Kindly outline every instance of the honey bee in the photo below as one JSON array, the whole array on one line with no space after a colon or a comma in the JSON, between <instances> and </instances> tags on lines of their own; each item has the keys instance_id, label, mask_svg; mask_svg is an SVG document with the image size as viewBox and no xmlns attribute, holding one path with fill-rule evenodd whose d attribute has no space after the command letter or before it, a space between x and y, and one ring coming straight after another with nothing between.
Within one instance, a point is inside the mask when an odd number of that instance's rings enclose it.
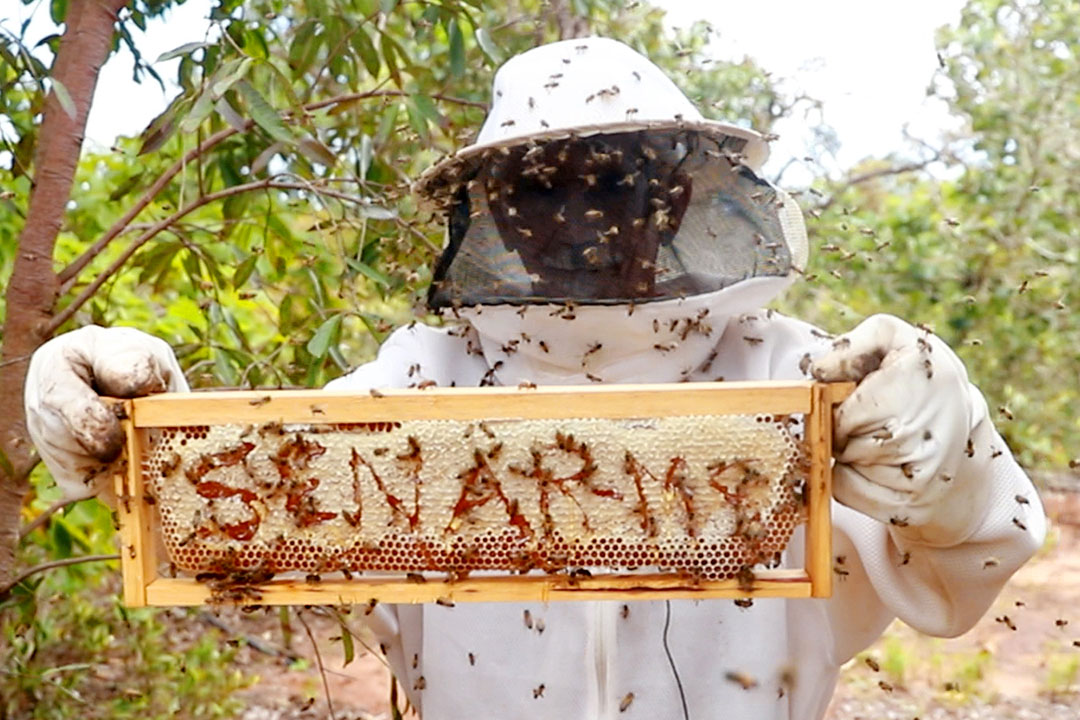
<instances>
[{"instance_id":1,"label":"honey bee","mask_svg":"<svg viewBox=\"0 0 1080 720\"><path fill-rule=\"evenodd\" d=\"M866 656L864 659L865 664L874 672L880 672L880 666L876 659L871 656Z\"/></svg>"},{"instance_id":2,"label":"honey bee","mask_svg":"<svg viewBox=\"0 0 1080 720\"><path fill-rule=\"evenodd\" d=\"M758 686L758 680L752 675L743 671L734 670L736 671L729 671L725 673L725 679L740 686L744 690L750 690Z\"/></svg>"},{"instance_id":3,"label":"honey bee","mask_svg":"<svg viewBox=\"0 0 1080 720\"><path fill-rule=\"evenodd\" d=\"M628 692L623 698L620 703L619 708L619 712L624 712L629 708L633 701L635 696L633 692Z\"/></svg>"}]
</instances>

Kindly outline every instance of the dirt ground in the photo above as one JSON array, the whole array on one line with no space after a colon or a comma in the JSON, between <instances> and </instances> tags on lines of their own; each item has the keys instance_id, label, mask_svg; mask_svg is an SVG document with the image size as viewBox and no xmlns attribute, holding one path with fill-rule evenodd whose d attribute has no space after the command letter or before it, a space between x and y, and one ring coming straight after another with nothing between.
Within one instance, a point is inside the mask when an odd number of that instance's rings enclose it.
<instances>
[{"instance_id":1,"label":"dirt ground","mask_svg":"<svg viewBox=\"0 0 1080 720\"><path fill-rule=\"evenodd\" d=\"M1051 537L1039 555L1018 572L983 619L964 636L946 640L926 637L896 622L875 645L846 666L826 720L1004 720L1074 720L1080 716L1080 493L1057 493L1045 497L1047 510L1054 522ZM281 655L283 632L277 615L246 616L226 611L213 620L237 634L246 635L263 650L244 646L240 659L259 680L243 694L247 706L241 720L287 720L330 717L322 681L304 626L292 620L292 660ZM355 641L355 659L345 667L343 642L328 639L342 634L338 622L312 609L301 611L319 644L337 720L390 720L390 677L377 652L367 652Z\"/></svg>"}]
</instances>

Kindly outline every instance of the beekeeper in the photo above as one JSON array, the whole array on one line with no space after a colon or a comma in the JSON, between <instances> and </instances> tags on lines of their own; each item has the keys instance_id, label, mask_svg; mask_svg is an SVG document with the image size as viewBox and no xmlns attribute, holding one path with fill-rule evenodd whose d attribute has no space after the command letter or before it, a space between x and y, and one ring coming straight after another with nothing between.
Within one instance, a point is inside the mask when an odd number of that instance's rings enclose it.
<instances>
[{"instance_id":1,"label":"beekeeper","mask_svg":"<svg viewBox=\"0 0 1080 720\"><path fill-rule=\"evenodd\" d=\"M947 637L965 632L983 615L1009 576L1040 547L1046 524L1035 490L992 425L985 402L955 354L937 337L891 316L873 316L836 340L802 322L761 309L797 277L807 262L807 239L799 210L791 198L756 175L768 153L763 137L747 129L707 120L655 65L620 42L593 37L544 45L510 60L496 74L490 112L475 144L434 167L416 183L421 196L447 209L448 239L428 300L463 322L446 327L410 326L392 334L375 360L329 385L336 390L402 387L424 380L457 386L799 379L856 380L859 387L836 411L834 546L837 577L830 600L758 599L748 608L727 601L579 602L378 607L371 619L412 702L427 720L531 718L821 718L842 664L872 643L896 616L921 632ZM31 435L59 485L77 495L120 447L120 432L94 392L126 396L187 388L181 370L167 344L131 329L87 327L51 340L33 356L25 401ZM801 531L793 541L794 556L801 557Z\"/></svg>"}]
</instances>

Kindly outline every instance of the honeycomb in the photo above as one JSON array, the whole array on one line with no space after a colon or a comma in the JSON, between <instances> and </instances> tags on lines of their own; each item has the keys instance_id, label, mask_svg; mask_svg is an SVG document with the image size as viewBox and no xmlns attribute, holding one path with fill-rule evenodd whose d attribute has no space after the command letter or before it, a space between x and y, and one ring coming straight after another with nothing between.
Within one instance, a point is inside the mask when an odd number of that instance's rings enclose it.
<instances>
[{"instance_id":1,"label":"honeycomb","mask_svg":"<svg viewBox=\"0 0 1080 720\"><path fill-rule=\"evenodd\" d=\"M714 580L737 577L756 564L775 565L804 513L802 490L808 468L799 415L719 415L629 419L558 419L498 421L432 420L345 424L287 424L192 426L148 430L142 470L172 564L180 571L197 575L218 573L441 572L460 578L473 571L624 572L646 568Z\"/></svg>"}]
</instances>

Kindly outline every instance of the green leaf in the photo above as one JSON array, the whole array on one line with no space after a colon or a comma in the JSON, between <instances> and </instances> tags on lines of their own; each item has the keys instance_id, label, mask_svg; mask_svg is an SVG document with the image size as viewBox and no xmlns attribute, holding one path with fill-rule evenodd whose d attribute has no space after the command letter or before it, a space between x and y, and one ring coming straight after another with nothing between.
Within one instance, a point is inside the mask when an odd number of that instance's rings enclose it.
<instances>
[{"instance_id":1,"label":"green leaf","mask_svg":"<svg viewBox=\"0 0 1080 720\"><path fill-rule=\"evenodd\" d=\"M336 314L329 319L323 322L309 341L306 346L307 351L313 356L320 359L326 356L330 345L339 332L342 320L341 314Z\"/></svg>"},{"instance_id":2,"label":"green leaf","mask_svg":"<svg viewBox=\"0 0 1080 720\"><path fill-rule=\"evenodd\" d=\"M179 57L188 55L198 49L205 48L211 45L211 43L199 41L197 42L191 42L183 44L171 50L161 54L155 62L159 63Z\"/></svg>"},{"instance_id":3,"label":"green leaf","mask_svg":"<svg viewBox=\"0 0 1080 720\"><path fill-rule=\"evenodd\" d=\"M465 55L464 38L456 19L450 21L448 28L449 44L450 67L451 75L455 77L460 77L464 74L465 68Z\"/></svg>"},{"instance_id":4,"label":"green leaf","mask_svg":"<svg viewBox=\"0 0 1080 720\"><path fill-rule=\"evenodd\" d=\"M281 302L278 309L279 332L284 335L288 335L293 328L294 324L293 311L293 299L292 295L287 295Z\"/></svg>"},{"instance_id":5,"label":"green leaf","mask_svg":"<svg viewBox=\"0 0 1080 720\"><path fill-rule=\"evenodd\" d=\"M397 59L395 56L395 47L388 34L384 32L381 36L380 43L381 51L391 77L396 85L400 88L402 87L400 72Z\"/></svg>"},{"instance_id":6,"label":"green leaf","mask_svg":"<svg viewBox=\"0 0 1080 720\"><path fill-rule=\"evenodd\" d=\"M253 63L253 59L248 56L238 60L232 60L223 65L215 74L215 79L212 83L211 87L215 101L225 94L233 85L245 76Z\"/></svg>"},{"instance_id":7,"label":"green leaf","mask_svg":"<svg viewBox=\"0 0 1080 720\"><path fill-rule=\"evenodd\" d=\"M494 43L489 32L484 28L477 28L474 32L474 36L477 43L483 53L492 64L498 65L502 63L502 54Z\"/></svg>"},{"instance_id":8,"label":"green leaf","mask_svg":"<svg viewBox=\"0 0 1080 720\"><path fill-rule=\"evenodd\" d=\"M244 119L233 107L227 98L222 97L215 104L215 109L222 118L234 129L243 132L246 128L246 123Z\"/></svg>"},{"instance_id":9,"label":"green leaf","mask_svg":"<svg viewBox=\"0 0 1080 720\"><path fill-rule=\"evenodd\" d=\"M209 88L205 89L198 97L194 105L188 115L186 115L180 123L179 128L182 132L190 134L195 132L212 111L214 107L214 98Z\"/></svg>"},{"instance_id":10,"label":"green leaf","mask_svg":"<svg viewBox=\"0 0 1080 720\"><path fill-rule=\"evenodd\" d=\"M70 557L72 554L72 540L67 523L55 517L51 519L49 527L50 542L53 551L59 559Z\"/></svg>"},{"instance_id":11,"label":"green leaf","mask_svg":"<svg viewBox=\"0 0 1080 720\"><path fill-rule=\"evenodd\" d=\"M333 167L337 164L338 158L329 148L315 137L304 137L299 140L298 145L301 152L313 162L321 164L329 168Z\"/></svg>"},{"instance_id":12,"label":"green leaf","mask_svg":"<svg viewBox=\"0 0 1080 720\"><path fill-rule=\"evenodd\" d=\"M259 254L252 254L239 265L234 273L232 280L232 284L234 288L239 288L248 280L254 271L259 258Z\"/></svg>"},{"instance_id":13,"label":"green leaf","mask_svg":"<svg viewBox=\"0 0 1080 720\"><path fill-rule=\"evenodd\" d=\"M362 27L358 27L350 39L350 42L355 51L359 54L366 69L373 78L378 76L381 66L379 55L370 37Z\"/></svg>"},{"instance_id":14,"label":"green leaf","mask_svg":"<svg viewBox=\"0 0 1080 720\"><path fill-rule=\"evenodd\" d=\"M68 0L50 0L50 18L54 24L58 25L64 23L65 21L68 8Z\"/></svg>"},{"instance_id":15,"label":"green leaf","mask_svg":"<svg viewBox=\"0 0 1080 720\"><path fill-rule=\"evenodd\" d=\"M75 105L67 89L61 81L53 77L51 80L53 92L62 108L73 121L76 117L76 110Z\"/></svg>"},{"instance_id":16,"label":"green leaf","mask_svg":"<svg viewBox=\"0 0 1080 720\"><path fill-rule=\"evenodd\" d=\"M437 124L443 119L430 96L423 94L415 94L411 96L411 100L415 105L422 117L431 122Z\"/></svg>"},{"instance_id":17,"label":"green leaf","mask_svg":"<svg viewBox=\"0 0 1080 720\"><path fill-rule=\"evenodd\" d=\"M214 355L214 363L215 373L222 383L229 386L237 386L239 377L234 367L229 361L227 353L220 348L215 350Z\"/></svg>"},{"instance_id":18,"label":"green leaf","mask_svg":"<svg viewBox=\"0 0 1080 720\"><path fill-rule=\"evenodd\" d=\"M137 186L145 173L145 171L140 171L128 177L109 193L108 199L114 202L121 199Z\"/></svg>"},{"instance_id":19,"label":"green leaf","mask_svg":"<svg viewBox=\"0 0 1080 720\"><path fill-rule=\"evenodd\" d=\"M277 112L248 81L242 80L236 86L245 100L252 118L256 124L276 140L291 143L294 139L291 133Z\"/></svg>"},{"instance_id":20,"label":"green leaf","mask_svg":"<svg viewBox=\"0 0 1080 720\"><path fill-rule=\"evenodd\" d=\"M338 619L341 626L342 633L341 634L343 647L344 659L342 667L346 667L354 660L355 654L355 650L352 635L349 628L342 617L338 614Z\"/></svg>"},{"instance_id":21,"label":"green leaf","mask_svg":"<svg viewBox=\"0 0 1080 720\"><path fill-rule=\"evenodd\" d=\"M390 286L392 282L388 276L372 267L360 261L353 258L346 258L347 265L384 288Z\"/></svg>"},{"instance_id":22,"label":"green leaf","mask_svg":"<svg viewBox=\"0 0 1080 720\"><path fill-rule=\"evenodd\" d=\"M371 165L373 154L372 138L365 133L361 138L359 152L359 175L360 179L366 179Z\"/></svg>"}]
</instances>

